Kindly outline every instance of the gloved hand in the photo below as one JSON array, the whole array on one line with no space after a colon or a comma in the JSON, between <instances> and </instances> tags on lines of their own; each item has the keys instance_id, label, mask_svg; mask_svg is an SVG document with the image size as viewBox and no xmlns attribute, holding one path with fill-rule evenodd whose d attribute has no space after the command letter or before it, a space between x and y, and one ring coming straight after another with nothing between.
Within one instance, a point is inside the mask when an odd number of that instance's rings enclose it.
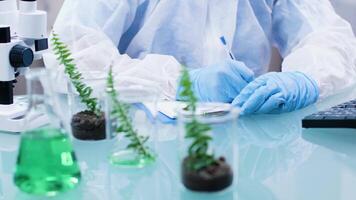
<instances>
[{"instance_id":1,"label":"gloved hand","mask_svg":"<svg viewBox=\"0 0 356 200\"><path fill-rule=\"evenodd\" d=\"M241 91L244 87L254 79L254 74L251 70L246 67L244 63L232 60L228 60L221 63L204 68L195 69L190 71L190 75L192 82L192 88L199 101L208 102L220 102L231 103L234 99ZM180 90L179 88L177 91L177 99L182 100L179 96Z\"/></svg>"},{"instance_id":2,"label":"gloved hand","mask_svg":"<svg viewBox=\"0 0 356 200\"><path fill-rule=\"evenodd\" d=\"M319 94L319 89L315 81L301 72L279 72L281 73L271 72L273 73L268 73L257 78L242 90L240 94L235 99L232 104L242 108L242 115L257 113L261 114L264 113L277 113L288 112L303 108L317 101Z\"/></svg>"}]
</instances>

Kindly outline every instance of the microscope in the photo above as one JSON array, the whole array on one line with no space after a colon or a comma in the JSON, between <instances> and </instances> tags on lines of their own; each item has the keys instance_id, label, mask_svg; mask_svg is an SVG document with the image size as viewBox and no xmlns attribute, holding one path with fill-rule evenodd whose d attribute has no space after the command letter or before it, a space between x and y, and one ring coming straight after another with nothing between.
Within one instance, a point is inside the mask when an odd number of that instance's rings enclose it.
<instances>
[{"instance_id":1,"label":"microscope","mask_svg":"<svg viewBox=\"0 0 356 200\"><path fill-rule=\"evenodd\" d=\"M16 77L25 73L34 60L38 60L42 59L42 54L48 49L47 28L47 13L44 11L37 10L37 0L20 0L18 5L16 0L0 0L0 131L15 132L22 132L23 117L26 112L29 104L24 100L14 98L14 92L13 92L16 82Z\"/></svg>"}]
</instances>

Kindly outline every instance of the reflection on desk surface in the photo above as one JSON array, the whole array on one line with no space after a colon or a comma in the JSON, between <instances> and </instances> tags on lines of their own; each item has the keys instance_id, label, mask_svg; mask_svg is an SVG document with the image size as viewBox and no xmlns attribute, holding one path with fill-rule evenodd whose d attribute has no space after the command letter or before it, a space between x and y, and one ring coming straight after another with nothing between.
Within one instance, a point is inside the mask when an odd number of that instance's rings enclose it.
<instances>
[{"instance_id":1,"label":"reflection on desk surface","mask_svg":"<svg viewBox=\"0 0 356 200\"><path fill-rule=\"evenodd\" d=\"M115 141L89 142L73 141L83 176L83 181L77 189L58 196L52 199L104 200L109 199L122 200L152 200L187 200L213 199L234 200L310 200L320 199L327 200L347 200L356 198L356 164L354 156L356 152L356 135L355 130L349 130L342 133L331 130L324 132L312 129L306 130L301 128L301 119L305 116L317 111L333 106L356 97L355 89L327 99L317 104L296 112L279 115L262 115L239 118L236 144L239 146L239 177L237 186L221 193L207 194L197 194L186 190L181 186L178 168L179 162L178 155L177 128L173 125L159 124L160 130L157 149L159 155L157 164L152 168L142 171L123 171L111 166L107 158ZM0 200L25 199L42 199L21 193L14 185L12 179L16 159L19 136L2 133L0 137Z\"/></svg>"}]
</instances>

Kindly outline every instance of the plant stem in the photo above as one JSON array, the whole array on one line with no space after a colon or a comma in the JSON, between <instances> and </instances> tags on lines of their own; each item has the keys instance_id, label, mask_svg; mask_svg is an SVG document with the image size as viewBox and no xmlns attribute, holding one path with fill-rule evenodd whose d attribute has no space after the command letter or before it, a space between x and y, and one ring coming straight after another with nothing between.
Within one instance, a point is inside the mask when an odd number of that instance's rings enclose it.
<instances>
[{"instance_id":1,"label":"plant stem","mask_svg":"<svg viewBox=\"0 0 356 200\"><path fill-rule=\"evenodd\" d=\"M130 143L127 147L128 149L132 149L136 151L139 155L153 159L155 157L154 156L150 151L145 145L145 144L149 138L150 137L147 137L139 136L136 130L134 129L131 118L128 115L129 109L129 105L126 104L119 101L118 98L119 94L116 91L114 85L114 81L112 72L112 68L110 66L110 69L107 82L107 92L110 96L113 105L113 109L111 114L115 117L120 125L120 126L116 127L116 132L120 133L121 132L125 133L125 137L129 139Z\"/></svg>"},{"instance_id":2,"label":"plant stem","mask_svg":"<svg viewBox=\"0 0 356 200\"><path fill-rule=\"evenodd\" d=\"M83 83L83 79L82 75L79 71L74 63L74 60L68 47L62 42L61 43L59 36L53 32L53 36L51 40L52 41L53 49L54 52L57 57L57 60L61 63L59 64L63 64L65 68L65 72L69 77L71 81L79 95L81 102L85 104L88 110L96 114L96 115L100 115L101 111L97 98L95 98L91 97L93 90L92 88Z\"/></svg>"},{"instance_id":3,"label":"plant stem","mask_svg":"<svg viewBox=\"0 0 356 200\"><path fill-rule=\"evenodd\" d=\"M192 89L192 82L191 82L188 70L184 67L183 67L181 80L180 85L182 88L180 95L184 99L186 99L188 105L186 109L191 112L192 116L192 120L185 125L186 133L185 138L193 140L188 150L188 154L190 159L188 164L190 168L197 171L210 165L217 161L212 154L208 154L209 142L213 139L205 133L211 130L211 128L208 124L204 124L199 122L196 117L196 107L197 99Z\"/></svg>"}]
</instances>

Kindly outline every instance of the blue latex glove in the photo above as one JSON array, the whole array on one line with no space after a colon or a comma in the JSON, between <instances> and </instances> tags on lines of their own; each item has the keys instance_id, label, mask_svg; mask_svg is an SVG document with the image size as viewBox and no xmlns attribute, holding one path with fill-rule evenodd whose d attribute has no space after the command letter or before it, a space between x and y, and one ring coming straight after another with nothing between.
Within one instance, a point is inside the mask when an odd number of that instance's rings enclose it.
<instances>
[{"instance_id":1,"label":"blue latex glove","mask_svg":"<svg viewBox=\"0 0 356 200\"><path fill-rule=\"evenodd\" d=\"M190 75L192 82L192 88L199 101L208 102L220 102L231 103L234 99L241 91L244 87L254 79L254 73L250 69L246 67L244 63L232 60L226 60L224 62L204 68L195 69L190 71ZM177 99L182 100L179 96L180 90L179 88L177 91Z\"/></svg>"},{"instance_id":2,"label":"blue latex glove","mask_svg":"<svg viewBox=\"0 0 356 200\"><path fill-rule=\"evenodd\" d=\"M242 115L257 113L261 114L264 113L277 113L288 112L303 108L317 101L319 94L319 90L316 82L302 73L298 72L279 72L281 73L271 72L273 73L268 73L257 78L242 90L239 96L238 95L232 104L242 108Z\"/></svg>"}]
</instances>

